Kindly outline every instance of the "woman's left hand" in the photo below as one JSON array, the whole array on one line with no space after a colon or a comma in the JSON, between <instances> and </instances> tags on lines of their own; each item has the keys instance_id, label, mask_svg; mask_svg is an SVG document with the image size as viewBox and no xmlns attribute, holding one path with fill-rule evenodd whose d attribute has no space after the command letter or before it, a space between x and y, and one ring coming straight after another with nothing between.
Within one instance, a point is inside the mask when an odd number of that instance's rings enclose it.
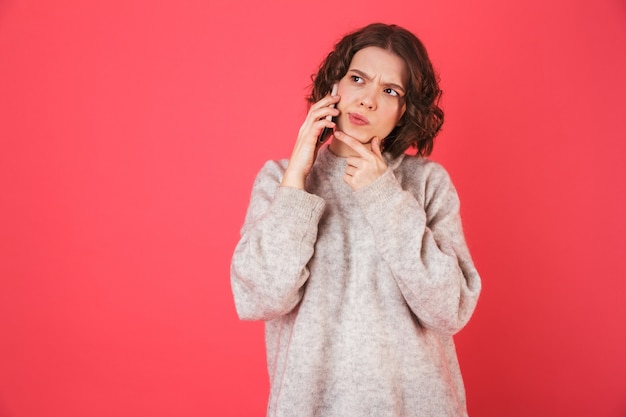
<instances>
[{"instance_id":1,"label":"woman's left hand","mask_svg":"<svg viewBox=\"0 0 626 417\"><path fill-rule=\"evenodd\" d=\"M369 144L364 144L352 137L340 131L335 131L333 135L335 139L339 140L355 151L356 156L347 157L347 166L343 180L355 191L372 183L381 176L387 170L387 165L383 158L381 151L381 140L375 136Z\"/></svg>"}]
</instances>

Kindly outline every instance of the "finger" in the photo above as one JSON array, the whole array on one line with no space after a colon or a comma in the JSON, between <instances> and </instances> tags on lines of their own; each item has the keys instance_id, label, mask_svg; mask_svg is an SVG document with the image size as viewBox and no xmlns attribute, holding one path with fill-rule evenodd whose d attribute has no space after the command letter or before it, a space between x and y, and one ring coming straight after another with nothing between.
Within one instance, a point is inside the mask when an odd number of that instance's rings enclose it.
<instances>
[{"instance_id":1,"label":"finger","mask_svg":"<svg viewBox=\"0 0 626 417\"><path fill-rule=\"evenodd\" d=\"M352 188L354 188L355 181L354 177L346 173L343 177L343 181L347 184Z\"/></svg>"},{"instance_id":2,"label":"finger","mask_svg":"<svg viewBox=\"0 0 626 417\"><path fill-rule=\"evenodd\" d=\"M374 137L372 140L371 145L371 149L374 154L378 157L382 159L381 145L381 141L378 137Z\"/></svg>"},{"instance_id":3,"label":"finger","mask_svg":"<svg viewBox=\"0 0 626 417\"><path fill-rule=\"evenodd\" d=\"M362 158L352 157L348 157L346 160L346 162L347 166L351 166L355 168L361 168L363 165L364 160Z\"/></svg>"},{"instance_id":4,"label":"finger","mask_svg":"<svg viewBox=\"0 0 626 417\"><path fill-rule=\"evenodd\" d=\"M338 109L331 107L326 106L321 108L316 109L312 109L309 113L309 117L314 121L328 118L329 119L337 116L341 113Z\"/></svg>"},{"instance_id":5,"label":"finger","mask_svg":"<svg viewBox=\"0 0 626 417\"><path fill-rule=\"evenodd\" d=\"M355 166L349 165L347 165L345 169L345 173L351 176L353 176L357 174L360 168Z\"/></svg>"},{"instance_id":6,"label":"finger","mask_svg":"<svg viewBox=\"0 0 626 417\"><path fill-rule=\"evenodd\" d=\"M347 145L354 150L361 156L365 158L366 157L371 154L371 151L366 148L363 144L354 138L340 131L335 131L334 137Z\"/></svg>"},{"instance_id":7,"label":"finger","mask_svg":"<svg viewBox=\"0 0 626 417\"><path fill-rule=\"evenodd\" d=\"M329 93L328 95L318 101L311 106L311 110L320 109L318 108L328 107L339 102L340 98L340 96L331 96Z\"/></svg>"},{"instance_id":8,"label":"finger","mask_svg":"<svg viewBox=\"0 0 626 417\"><path fill-rule=\"evenodd\" d=\"M307 132L312 132L315 133L316 131L318 136L324 128L335 129L336 123L330 118L323 117L319 119L307 119L301 127L299 131L300 136L304 135L308 136Z\"/></svg>"},{"instance_id":9,"label":"finger","mask_svg":"<svg viewBox=\"0 0 626 417\"><path fill-rule=\"evenodd\" d=\"M333 118L322 118L313 122L313 127L316 128L320 128L320 130L325 127L332 128L336 127L336 123L331 119Z\"/></svg>"},{"instance_id":10,"label":"finger","mask_svg":"<svg viewBox=\"0 0 626 417\"><path fill-rule=\"evenodd\" d=\"M312 111L310 111L301 128L315 127L322 122L329 122L327 123L323 123L323 127L328 127L328 123L335 123L331 121L334 117L339 115L340 111L329 107L319 109Z\"/></svg>"}]
</instances>

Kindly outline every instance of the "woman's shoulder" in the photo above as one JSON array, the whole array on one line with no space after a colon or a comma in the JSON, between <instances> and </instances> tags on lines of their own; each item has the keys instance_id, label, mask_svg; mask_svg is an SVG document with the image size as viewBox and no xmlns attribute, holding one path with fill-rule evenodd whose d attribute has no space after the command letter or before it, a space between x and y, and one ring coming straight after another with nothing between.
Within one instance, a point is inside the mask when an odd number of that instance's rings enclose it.
<instances>
[{"instance_id":1,"label":"woman's shoulder","mask_svg":"<svg viewBox=\"0 0 626 417\"><path fill-rule=\"evenodd\" d=\"M284 172L289 162L289 160L285 158L286 159L277 159L267 160L263 165L261 169L261 172L268 171L268 172L279 171Z\"/></svg>"},{"instance_id":2,"label":"woman's shoulder","mask_svg":"<svg viewBox=\"0 0 626 417\"><path fill-rule=\"evenodd\" d=\"M407 179L411 178L411 179L429 183L434 182L450 182L450 177L447 171L442 164L426 157L404 154L397 158L389 162L389 163L395 174Z\"/></svg>"},{"instance_id":3,"label":"woman's shoulder","mask_svg":"<svg viewBox=\"0 0 626 417\"><path fill-rule=\"evenodd\" d=\"M288 159L278 159L274 160L267 160L258 172L256 178L255 183L262 182L279 182L281 181L288 164Z\"/></svg>"}]
</instances>

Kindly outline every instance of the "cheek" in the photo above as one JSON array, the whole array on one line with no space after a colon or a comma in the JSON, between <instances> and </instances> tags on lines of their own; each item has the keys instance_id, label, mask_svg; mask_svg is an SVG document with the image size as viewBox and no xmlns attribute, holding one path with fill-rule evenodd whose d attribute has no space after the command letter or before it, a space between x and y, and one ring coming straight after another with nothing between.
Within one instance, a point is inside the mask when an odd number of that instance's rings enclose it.
<instances>
[{"instance_id":1,"label":"cheek","mask_svg":"<svg viewBox=\"0 0 626 417\"><path fill-rule=\"evenodd\" d=\"M337 94L341 96L342 100L345 95L349 94L349 86L347 81L344 77L338 82L337 89Z\"/></svg>"},{"instance_id":2,"label":"cheek","mask_svg":"<svg viewBox=\"0 0 626 417\"><path fill-rule=\"evenodd\" d=\"M406 105L404 104L402 105L401 105L399 109L397 107L394 113L394 118L393 116L394 122L394 126L398 124L402 118L406 110Z\"/></svg>"},{"instance_id":3,"label":"cheek","mask_svg":"<svg viewBox=\"0 0 626 417\"><path fill-rule=\"evenodd\" d=\"M343 113L344 111L346 102L345 101L343 95L342 95L340 100L336 105L335 107Z\"/></svg>"},{"instance_id":4,"label":"cheek","mask_svg":"<svg viewBox=\"0 0 626 417\"><path fill-rule=\"evenodd\" d=\"M395 126L399 122L402 117L404 113L404 108L400 108L399 110L397 106L390 106L385 113L385 117L386 123L387 124Z\"/></svg>"},{"instance_id":5,"label":"cheek","mask_svg":"<svg viewBox=\"0 0 626 417\"><path fill-rule=\"evenodd\" d=\"M340 100L337 105L337 106L341 111L344 107L345 109L351 101L352 97L350 93L351 92L346 89L342 89L344 90L339 89L338 92L339 97L340 95Z\"/></svg>"}]
</instances>

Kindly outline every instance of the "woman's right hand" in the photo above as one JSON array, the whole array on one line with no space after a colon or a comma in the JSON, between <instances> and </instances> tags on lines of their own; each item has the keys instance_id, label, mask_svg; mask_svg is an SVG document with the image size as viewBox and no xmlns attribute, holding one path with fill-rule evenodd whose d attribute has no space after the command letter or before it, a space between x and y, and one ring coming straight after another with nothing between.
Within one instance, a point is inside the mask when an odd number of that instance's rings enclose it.
<instances>
[{"instance_id":1,"label":"woman's right hand","mask_svg":"<svg viewBox=\"0 0 626 417\"><path fill-rule=\"evenodd\" d=\"M329 94L311 106L305 120L299 130L298 136L287 168L284 175L281 185L300 189L304 189L305 180L310 172L316 157L320 145L318 139L324 127L335 128L335 122L325 119L329 115L333 117L338 116L340 112L338 109L329 106L336 104L340 98L339 96L332 96Z\"/></svg>"}]
</instances>

